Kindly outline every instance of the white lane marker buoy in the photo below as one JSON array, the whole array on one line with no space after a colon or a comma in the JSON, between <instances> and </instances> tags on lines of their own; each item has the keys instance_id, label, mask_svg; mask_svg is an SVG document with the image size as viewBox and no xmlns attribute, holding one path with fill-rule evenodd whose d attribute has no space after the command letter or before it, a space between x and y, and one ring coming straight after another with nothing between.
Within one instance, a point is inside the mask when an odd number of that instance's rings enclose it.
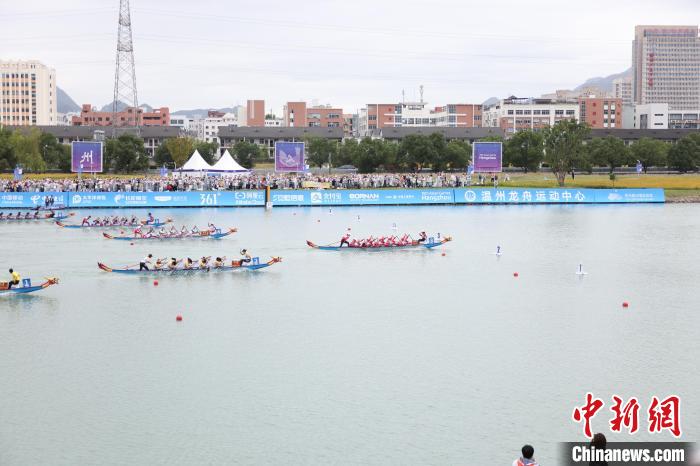
<instances>
[{"instance_id":1,"label":"white lane marker buoy","mask_svg":"<svg viewBox=\"0 0 700 466\"><path fill-rule=\"evenodd\" d=\"M497 256L501 256L502 254L500 245L498 245L495 252L493 254Z\"/></svg>"},{"instance_id":2,"label":"white lane marker buoy","mask_svg":"<svg viewBox=\"0 0 700 466\"><path fill-rule=\"evenodd\" d=\"M576 275L582 276L587 275L587 272L583 271L582 266L582 264L580 263L576 272Z\"/></svg>"},{"instance_id":3,"label":"white lane marker buoy","mask_svg":"<svg viewBox=\"0 0 700 466\"><path fill-rule=\"evenodd\" d=\"M358 214L357 219L358 223L360 221L360 217Z\"/></svg>"},{"instance_id":4,"label":"white lane marker buoy","mask_svg":"<svg viewBox=\"0 0 700 466\"><path fill-rule=\"evenodd\" d=\"M392 229L393 231L397 231L398 229L397 224L394 222L392 225Z\"/></svg>"}]
</instances>

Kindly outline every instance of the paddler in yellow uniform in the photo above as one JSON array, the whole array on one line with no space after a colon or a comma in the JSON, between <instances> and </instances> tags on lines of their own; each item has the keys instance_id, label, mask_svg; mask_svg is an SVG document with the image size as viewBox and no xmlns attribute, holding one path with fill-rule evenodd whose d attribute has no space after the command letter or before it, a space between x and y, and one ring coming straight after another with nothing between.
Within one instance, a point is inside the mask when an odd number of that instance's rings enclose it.
<instances>
[{"instance_id":1,"label":"paddler in yellow uniform","mask_svg":"<svg viewBox=\"0 0 700 466\"><path fill-rule=\"evenodd\" d=\"M8 290L12 288L12 286L14 286L19 285L21 278L19 273L10 268L9 271L11 278L9 282L8 283Z\"/></svg>"}]
</instances>

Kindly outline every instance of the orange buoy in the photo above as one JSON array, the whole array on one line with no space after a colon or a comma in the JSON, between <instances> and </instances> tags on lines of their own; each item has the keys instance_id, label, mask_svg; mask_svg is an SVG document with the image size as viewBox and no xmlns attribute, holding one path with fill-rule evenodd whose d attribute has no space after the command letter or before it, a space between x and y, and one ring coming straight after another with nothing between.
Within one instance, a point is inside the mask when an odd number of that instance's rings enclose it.
<instances>
[{"instance_id":1,"label":"orange buoy","mask_svg":"<svg viewBox=\"0 0 700 466\"><path fill-rule=\"evenodd\" d=\"M153 283L154 286L158 286L159 284L158 280L154 280Z\"/></svg>"},{"instance_id":2,"label":"orange buoy","mask_svg":"<svg viewBox=\"0 0 700 466\"><path fill-rule=\"evenodd\" d=\"M628 308L629 306L629 302L625 301L622 303L622 307L624 308Z\"/></svg>"},{"instance_id":3,"label":"orange buoy","mask_svg":"<svg viewBox=\"0 0 700 466\"><path fill-rule=\"evenodd\" d=\"M514 272L513 275L515 277L519 277L519 273L518 272Z\"/></svg>"},{"instance_id":4,"label":"orange buoy","mask_svg":"<svg viewBox=\"0 0 700 466\"><path fill-rule=\"evenodd\" d=\"M177 315L176 317L176 321L178 321L178 322L183 320L182 315Z\"/></svg>"}]
</instances>

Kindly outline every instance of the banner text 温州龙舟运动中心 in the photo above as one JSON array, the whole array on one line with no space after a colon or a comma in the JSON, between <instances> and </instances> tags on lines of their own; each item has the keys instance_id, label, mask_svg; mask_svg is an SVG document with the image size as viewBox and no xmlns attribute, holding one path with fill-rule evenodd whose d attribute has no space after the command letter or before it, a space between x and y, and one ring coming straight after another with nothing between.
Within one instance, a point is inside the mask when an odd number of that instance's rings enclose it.
<instances>
[{"instance_id":1,"label":"banner text \u6e29\u5dde\u9f99\u821f\u8fd0\u52a8\u4e2d\u5fc3","mask_svg":"<svg viewBox=\"0 0 700 466\"><path fill-rule=\"evenodd\" d=\"M601 204L624 203L665 203L664 190L655 188L643 189L579 189L557 188L544 189L512 188L436 188L432 189L300 190L271 190L271 201L274 206L349 206L398 205L493 204L526 205L533 204ZM265 207L265 192L261 190L224 191L103 192L0 192L0 209L16 208L25 209L43 207L47 197L53 197L53 207L86 208L125 208L192 207Z\"/></svg>"}]
</instances>

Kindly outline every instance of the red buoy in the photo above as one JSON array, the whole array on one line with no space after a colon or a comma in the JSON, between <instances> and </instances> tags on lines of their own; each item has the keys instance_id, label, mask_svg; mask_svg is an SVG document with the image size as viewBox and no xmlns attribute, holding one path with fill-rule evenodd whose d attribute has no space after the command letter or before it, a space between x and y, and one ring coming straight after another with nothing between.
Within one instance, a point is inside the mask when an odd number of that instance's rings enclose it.
<instances>
[{"instance_id":1,"label":"red buoy","mask_svg":"<svg viewBox=\"0 0 700 466\"><path fill-rule=\"evenodd\" d=\"M515 277L519 277L519 273L518 272L514 272L513 275Z\"/></svg>"},{"instance_id":2,"label":"red buoy","mask_svg":"<svg viewBox=\"0 0 700 466\"><path fill-rule=\"evenodd\" d=\"M443 257L447 255L446 254L444 251L442 254Z\"/></svg>"},{"instance_id":3,"label":"red buoy","mask_svg":"<svg viewBox=\"0 0 700 466\"><path fill-rule=\"evenodd\" d=\"M628 308L629 306L629 302L625 301L622 303L622 307L624 308Z\"/></svg>"},{"instance_id":4,"label":"red buoy","mask_svg":"<svg viewBox=\"0 0 700 466\"><path fill-rule=\"evenodd\" d=\"M183 320L182 315L177 315L176 317L176 321L178 321L178 322Z\"/></svg>"},{"instance_id":5,"label":"red buoy","mask_svg":"<svg viewBox=\"0 0 700 466\"><path fill-rule=\"evenodd\" d=\"M153 283L154 286L158 286L159 284L158 280L154 280Z\"/></svg>"},{"instance_id":6,"label":"red buoy","mask_svg":"<svg viewBox=\"0 0 700 466\"><path fill-rule=\"evenodd\" d=\"M134 244L135 243L131 242L130 245L133 246Z\"/></svg>"}]
</instances>

